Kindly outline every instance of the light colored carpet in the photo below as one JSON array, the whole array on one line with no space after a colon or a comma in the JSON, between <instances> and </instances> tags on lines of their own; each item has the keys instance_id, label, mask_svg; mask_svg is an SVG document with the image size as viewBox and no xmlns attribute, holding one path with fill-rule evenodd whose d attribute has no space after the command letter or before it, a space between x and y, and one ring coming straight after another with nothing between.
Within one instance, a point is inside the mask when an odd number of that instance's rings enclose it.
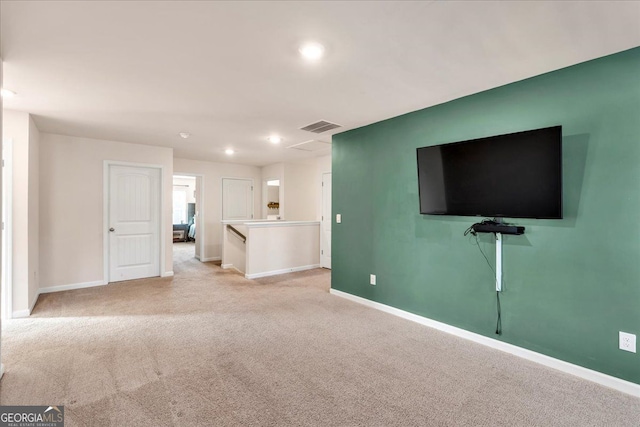
<instances>
[{"instance_id":1,"label":"light colored carpet","mask_svg":"<svg viewBox=\"0 0 640 427\"><path fill-rule=\"evenodd\" d=\"M192 258L194 244L177 244L174 278L148 279L41 296L31 318L4 322L2 352L6 372L0 387L0 404L65 405L68 426L473 426L640 426L640 400L538 365L330 295L330 272L320 269L251 281L211 263L200 263Z\"/></svg>"}]
</instances>

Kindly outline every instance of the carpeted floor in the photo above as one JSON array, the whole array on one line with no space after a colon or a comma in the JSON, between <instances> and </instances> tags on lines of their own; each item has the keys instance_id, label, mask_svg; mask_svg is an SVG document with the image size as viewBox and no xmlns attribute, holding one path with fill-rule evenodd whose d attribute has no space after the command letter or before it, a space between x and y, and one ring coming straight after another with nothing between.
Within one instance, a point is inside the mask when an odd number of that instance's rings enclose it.
<instances>
[{"instance_id":1,"label":"carpeted floor","mask_svg":"<svg viewBox=\"0 0 640 427\"><path fill-rule=\"evenodd\" d=\"M526 361L330 295L330 272L321 269L249 281L238 273L193 259L193 244L176 244L174 278L137 280L88 289L42 295L31 318L3 322L2 355L6 370L0 388L0 404L65 405L68 426L544 426L640 426L640 399L629 396Z\"/></svg>"}]
</instances>

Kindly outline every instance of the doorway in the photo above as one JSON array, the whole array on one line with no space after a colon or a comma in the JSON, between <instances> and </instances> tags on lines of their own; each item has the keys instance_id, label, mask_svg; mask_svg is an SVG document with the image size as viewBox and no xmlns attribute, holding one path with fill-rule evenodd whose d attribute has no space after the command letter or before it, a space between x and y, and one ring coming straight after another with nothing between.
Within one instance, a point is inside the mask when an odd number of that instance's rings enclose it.
<instances>
[{"instance_id":1,"label":"doorway","mask_svg":"<svg viewBox=\"0 0 640 427\"><path fill-rule=\"evenodd\" d=\"M105 166L106 170L106 231L106 252L107 282L115 282L150 277L160 276L161 258L161 207L161 183L162 173L160 167L141 166L107 162Z\"/></svg>"},{"instance_id":2,"label":"doorway","mask_svg":"<svg viewBox=\"0 0 640 427\"><path fill-rule=\"evenodd\" d=\"M173 237L174 273L177 269L175 264L195 259L206 262L204 252L204 205L203 176L192 174L173 175L173 211L172 215Z\"/></svg>"},{"instance_id":3,"label":"doorway","mask_svg":"<svg viewBox=\"0 0 640 427\"><path fill-rule=\"evenodd\" d=\"M283 211L281 203L281 190L282 188L280 180L275 178L271 179L263 180L263 195L262 199L263 213L262 218L266 218L268 220L279 220L283 217L282 213Z\"/></svg>"}]
</instances>

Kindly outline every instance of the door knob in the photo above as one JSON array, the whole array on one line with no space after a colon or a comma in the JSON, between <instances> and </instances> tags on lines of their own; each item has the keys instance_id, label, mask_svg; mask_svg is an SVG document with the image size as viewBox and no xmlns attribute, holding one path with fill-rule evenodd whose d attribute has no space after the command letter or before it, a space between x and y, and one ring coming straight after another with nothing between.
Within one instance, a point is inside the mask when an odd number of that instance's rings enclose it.
<instances>
[{"instance_id":1,"label":"door knob","mask_svg":"<svg viewBox=\"0 0 640 427\"><path fill-rule=\"evenodd\" d=\"M115 230L112 226L109 230L110 232L114 232Z\"/></svg>"}]
</instances>

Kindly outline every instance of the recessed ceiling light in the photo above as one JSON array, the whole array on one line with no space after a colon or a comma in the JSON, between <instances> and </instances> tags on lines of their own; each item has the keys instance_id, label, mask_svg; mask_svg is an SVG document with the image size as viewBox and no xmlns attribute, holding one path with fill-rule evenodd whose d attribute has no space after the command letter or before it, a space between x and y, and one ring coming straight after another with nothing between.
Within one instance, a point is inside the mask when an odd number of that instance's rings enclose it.
<instances>
[{"instance_id":1,"label":"recessed ceiling light","mask_svg":"<svg viewBox=\"0 0 640 427\"><path fill-rule=\"evenodd\" d=\"M186 139L190 137L190 133L188 132L180 132L179 135L181 137L184 139Z\"/></svg>"},{"instance_id":2,"label":"recessed ceiling light","mask_svg":"<svg viewBox=\"0 0 640 427\"><path fill-rule=\"evenodd\" d=\"M10 98L15 96L16 94L16 93L10 90L6 89L2 88L4 89L1 89L0 93L3 98Z\"/></svg>"},{"instance_id":3,"label":"recessed ceiling light","mask_svg":"<svg viewBox=\"0 0 640 427\"><path fill-rule=\"evenodd\" d=\"M300 54L306 59L313 61L320 59L324 53L324 46L318 43L310 42L311 43L306 43L302 45L299 49Z\"/></svg>"},{"instance_id":4,"label":"recessed ceiling light","mask_svg":"<svg viewBox=\"0 0 640 427\"><path fill-rule=\"evenodd\" d=\"M226 149L225 152L228 155L232 155L236 152L232 149Z\"/></svg>"},{"instance_id":5,"label":"recessed ceiling light","mask_svg":"<svg viewBox=\"0 0 640 427\"><path fill-rule=\"evenodd\" d=\"M269 142L274 143L272 144L277 144L281 142L282 140L283 139L279 136L275 135L272 135L267 138Z\"/></svg>"}]
</instances>

